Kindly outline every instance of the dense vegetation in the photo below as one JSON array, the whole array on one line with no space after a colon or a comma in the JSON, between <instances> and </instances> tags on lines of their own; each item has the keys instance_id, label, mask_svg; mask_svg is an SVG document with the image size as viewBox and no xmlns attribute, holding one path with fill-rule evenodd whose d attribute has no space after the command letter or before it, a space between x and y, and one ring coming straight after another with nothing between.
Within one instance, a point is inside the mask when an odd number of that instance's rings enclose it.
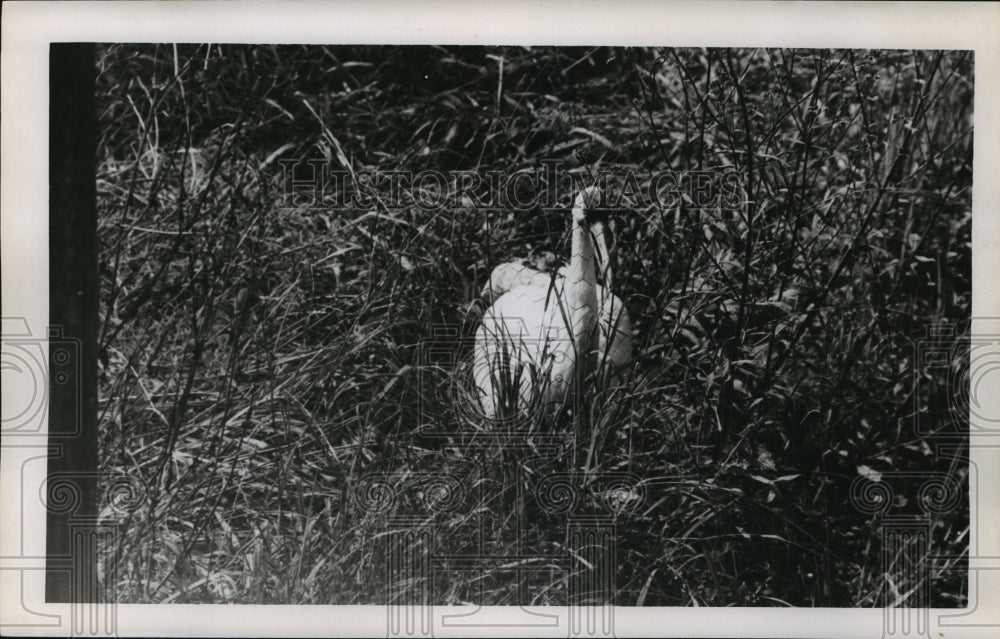
<instances>
[{"instance_id":1,"label":"dense vegetation","mask_svg":"<svg viewBox=\"0 0 1000 639\"><path fill-rule=\"evenodd\" d=\"M966 408L956 400L967 362L960 340L945 339L945 361L920 357L930 326L965 334L971 311L972 54L968 52L423 47L111 46L98 49L102 469L109 487L123 475L145 487L132 508L117 508L108 489L107 514L117 516L115 543L103 551L106 577L120 602L363 603L409 600L432 579L435 602L566 604L568 573L551 567L524 577L500 566L480 573L449 571L386 586L383 540L398 537L417 555L567 553L560 515L528 501L520 538L509 534L510 487L550 468L576 473L576 500L594 504L602 477L627 477L615 515L614 592L620 605L710 605L868 606L911 603L923 588L938 607L964 604L968 514L965 496L932 513L929 571L908 570L904 556L883 558L881 514L850 499L858 477L893 486L892 513L919 513L924 495L915 474L937 473L964 487L968 464L935 443L963 443ZM568 210L576 186L602 183L615 227L615 288L634 320L636 352L623 389L586 399L586 407L551 427L554 434L579 432L578 445L529 462L509 442L469 448L468 433L488 433L467 390L468 337L485 305L478 295L492 267L542 246L567 256ZM447 180L372 180L375 171L434 172ZM415 477L432 478L421 490L386 496ZM528 173L501 194L488 180ZM428 359L425 347L443 342L452 355ZM398 534L431 529L433 540ZM427 512L418 501L450 502ZM462 174L483 178L468 189Z\"/></svg>"}]
</instances>

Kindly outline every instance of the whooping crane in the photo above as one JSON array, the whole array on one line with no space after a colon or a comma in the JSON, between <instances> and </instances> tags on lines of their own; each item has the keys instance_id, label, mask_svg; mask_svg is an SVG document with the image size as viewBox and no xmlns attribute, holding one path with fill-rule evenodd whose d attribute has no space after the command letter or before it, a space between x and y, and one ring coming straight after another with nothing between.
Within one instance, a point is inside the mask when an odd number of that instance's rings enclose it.
<instances>
[{"instance_id":1,"label":"whooping crane","mask_svg":"<svg viewBox=\"0 0 1000 639\"><path fill-rule=\"evenodd\" d=\"M493 269L488 280L481 291L481 296L492 302L508 291L518 287L532 285L543 285L548 286L552 278L550 271L556 262L555 256L550 251L534 251L526 260L518 260L500 264ZM562 266L558 272L558 277L564 277L568 271L568 266Z\"/></svg>"},{"instance_id":2,"label":"whooping crane","mask_svg":"<svg viewBox=\"0 0 1000 639\"><path fill-rule=\"evenodd\" d=\"M506 263L495 269L483 292L492 294L495 300L484 316L476 335L473 373L482 409L488 417L496 417L507 406L522 415L551 413L570 397L577 381L590 379L602 386L614 380L614 371L630 360L632 348L631 327L623 302L610 291L611 271L603 224L592 212L600 196L600 190L591 186L577 196L572 212L571 262L556 274L537 271L522 263ZM597 274L603 272L605 286L597 285Z\"/></svg>"}]
</instances>

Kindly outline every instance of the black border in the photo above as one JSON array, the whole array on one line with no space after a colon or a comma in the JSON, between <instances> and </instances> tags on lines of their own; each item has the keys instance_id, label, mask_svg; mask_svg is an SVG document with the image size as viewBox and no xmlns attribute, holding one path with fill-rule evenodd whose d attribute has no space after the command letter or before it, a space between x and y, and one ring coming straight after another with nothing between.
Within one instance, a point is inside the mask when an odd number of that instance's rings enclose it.
<instances>
[{"instance_id":1,"label":"black border","mask_svg":"<svg viewBox=\"0 0 1000 639\"><path fill-rule=\"evenodd\" d=\"M81 524L97 524L96 337L98 302L96 195L95 47L93 43L51 43L49 53L49 296L49 432L46 596L46 602L95 601L96 558L94 544L80 543ZM56 491L57 486L71 493L69 509ZM59 350L59 342L71 347Z\"/></svg>"}]
</instances>

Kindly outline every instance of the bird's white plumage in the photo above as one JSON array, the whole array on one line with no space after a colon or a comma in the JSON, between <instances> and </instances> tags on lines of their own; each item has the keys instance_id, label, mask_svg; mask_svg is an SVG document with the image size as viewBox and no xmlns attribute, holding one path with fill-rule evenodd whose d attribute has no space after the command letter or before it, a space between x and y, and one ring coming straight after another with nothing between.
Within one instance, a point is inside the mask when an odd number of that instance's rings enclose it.
<instances>
[{"instance_id":1,"label":"bird's white plumage","mask_svg":"<svg viewBox=\"0 0 1000 639\"><path fill-rule=\"evenodd\" d=\"M536 269L520 261L515 261L498 265L491 273L489 281L484 285L481 294L489 299L494 301L507 292L520 287L535 285L540 286L547 286L552 278L550 274Z\"/></svg>"},{"instance_id":2,"label":"bird's white plumage","mask_svg":"<svg viewBox=\"0 0 1000 639\"><path fill-rule=\"evenodd\" d=\"M548 413L570 397L577 381L590 381L603 386L613 381L615 371L631 358L631 325L622 301L608 289L597 284L596 275L608 258L601 225L587 221L586 210L597 199L598 191L592 188L580 193L573 211L573 252L569 266L561 269L557 275L539 271L518 262L503 264L495 268L483 292L495 300L485 314L476 335L474 375L482 409L487 416L496 417L506 406L521 414ZM584 376L592 371L598 373L590 378Z\"/></svg>"}]
</instances>

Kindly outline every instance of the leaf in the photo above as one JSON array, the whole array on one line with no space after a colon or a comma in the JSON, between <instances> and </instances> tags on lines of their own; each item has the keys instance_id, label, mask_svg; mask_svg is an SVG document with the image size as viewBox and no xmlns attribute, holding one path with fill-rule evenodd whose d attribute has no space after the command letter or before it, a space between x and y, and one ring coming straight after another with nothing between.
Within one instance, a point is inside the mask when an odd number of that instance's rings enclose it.
<instances>
[{"instance_id":1,"label":"leaf","mask_svg":"<svg viewBox=\"0 0 1000 639\"><path fill-rule=\"evenodd\" d=\"M774 470L776 466L772 456L767 450L761 449L758 454L757 460L760 465L765 468L769 470Z\"/></svg>"},{"instance_id":2,"label":"leaf","mask_svg":"<svg viewBox=\"0 0 1000 639\"><path fill-rule=\"evenodd\" d=\"M874 482L880 482L882 478L882 473L873 469L866 465L861 465L857 467L858 474Z\"/></svg>"},{"instance_id":3,"label":"leaf","mask_svg":"<svg viewBox=\"0 0 1000 639\"><path fill-rule=\"evenodd\" d=\"M274 160L287 151L295 147L294 143L287 143L270 153L260 165L258 170L262 170L274 162Z\"/></svg>"},{"instance_id":4,"label":"leaf","mask_svg":"<svg viewBox=\"0 0 1000 639\"><path fill-rule=\"evenodd\" d=\"M587 136L598 142L610 150L615 148L611 141L601 135L581 127L575 127L569 131L572 133L579 133Z\"/></svg>"},{"instance_id":5,"label":"leaf","mask_svg":"<svg viewBox=\"0 0 1000 639\"><path fill-rule=\"evenodd\" d=\"M794 474L784 475L779 477L772 481L776 482L775 483L783 481L789 481L794 479L800 476L799 472Z\"/></svg>"},{"instance_id":6,"label":"leaf","mask_svg":"<svg viewBox=\"0 0 1000 639\"><path fill-rule=\"evenodd\" d=\"M760 537L764 539L771 539L779 541L786 543L790 543L785 538L779 535L775 534L761 534Z\"/></svg>"}]
</instances>

